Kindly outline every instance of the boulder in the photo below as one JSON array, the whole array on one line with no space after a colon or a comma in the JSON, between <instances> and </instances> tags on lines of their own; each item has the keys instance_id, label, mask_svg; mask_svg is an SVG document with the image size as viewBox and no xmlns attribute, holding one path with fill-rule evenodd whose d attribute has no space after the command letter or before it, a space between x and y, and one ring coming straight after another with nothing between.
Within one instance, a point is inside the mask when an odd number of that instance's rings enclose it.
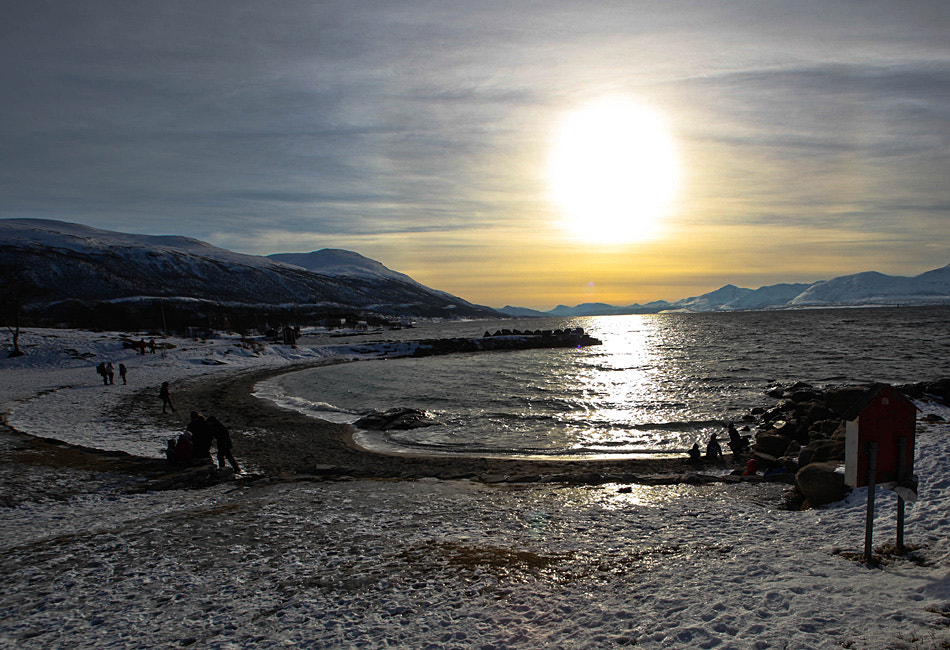
<instances>
[{"instance_id":1,"label":"boulder","mask_svg":"<svg viewBox=\"0 0 950 650\"><path fill-rule=\"evenodd\" d=\"M788 388L788 391L792 392L805 390L809 390L814 388L811 384L801 381L797 381Z\"/></svg>"},{"instance_id":2,"label":"boulder","mask_svg":"<svg viewBox=\"0 0 950 650\"><path fill-rule=\"evenodd\" d=\"M846 412L859 400L867 395L868 387L853 387L833 388L826 390L823 397L825 405L833 412L840 415Z\"/></svg>"},{"instance_id":3,"label":"boulder","mask_svg":"<svg viewBox=\"0 0 950 650\"><path fill-rule=\"evenodd\" d=\"M845 485L843 473L836 471L841 463L835 462L827 462L825 463L811 463L801 468L796 474L795 483L798 490L805 498L805 507L813 507L841 500L848 494L849 488Z\"/></svg>"},{"instance_id":4,"label":"boulder","mask_svg":"<svg viewBox=\"0 0 950 650\"><path fill-rule=\"evenodd\" d=\"M795 412L797 418L811 422L816 422L834 418L834 414L820 402L812 400L799 403Z\"/></svg>"},{"instance_id":5,"label":"boulder","mask_svg":"<svg viewBox=\"0 0 950 650\"><path fill-rule=\"evenodd\" d=\"M799 403L808 402L820 398L820 394L814 390L807 389L805 390L798 390L794 392L789 396L792 402Z\"/></svg>"},{"instance_id":6,"label":"boulder","mask_svg":"<svg viewBox=\"0 0 950 650\"><path fill-rule=\"evenodd\" d=\"M813 422L809 428L809 432L812 438L829 438L838 430L841 420L825 419Z\"/></svg>"},{"instance_id":7,"label":"boulder","mask_svg":"<svg viewBox=\"0 0 950 650\"><path fill-rule=\"evenodd\" d=\"M832 441L819 440L810 443L803 447L798 457L798 462L800 466L805 466L812 463L818 463L832 461L843 461L845 453L845 445L844 441Z\"/></svg>"},{"instance_id":8,"label":"boulder","mask_svg":"<svg viewBox=\"0 0 950 650\"><path fill-rule=\"evenodd\" d=\"M381 412L371 412L366 414L353 424L358 428L372 430L405 430L435 425L435 421L429 419L425 411L408 408L396 408Z\"/></svg>"},{"instance_id":9,"label":"boulder","mask_svg":"<svg viewBox=\"0 0 950 650\"><path fill-rule=\"evenodd\" d=\"M762 433L756 436L755 445L756 451L776 458L784 455L792 440L791 437L774 433Z\"/></svg>"}]
</instances>

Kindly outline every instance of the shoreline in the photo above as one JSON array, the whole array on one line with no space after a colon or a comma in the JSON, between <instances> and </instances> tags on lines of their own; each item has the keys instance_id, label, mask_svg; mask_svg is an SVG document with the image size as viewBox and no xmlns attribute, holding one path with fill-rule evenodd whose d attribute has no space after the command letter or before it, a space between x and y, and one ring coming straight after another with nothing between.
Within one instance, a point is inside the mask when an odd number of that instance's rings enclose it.
<instances>
[{"instance_id":1,"label":"shoreline","mask_svg":"<svg viewBox=\"0 0 950 650\"><path fill-rule=\"evenodd\" d=\"M538 459L397 454L365 450L354 441L355 427L315 418L281 407L266 399L252 395L256 383L275 376L327 364L319 363L244 372L225 377L198 377L184 382L176 388L176 402L198 405L198 411L214 414L230 429L239 462L258 468L266 475L277 477L328 475L386 479L397 478L475 479L485 482L530 482L542 480L574 482L603 482L612 478L626 482L638 482L641 476L676 475L696 475L696 468L688 466L683 458L565 459Z\"/></svg>"}]
</instances>

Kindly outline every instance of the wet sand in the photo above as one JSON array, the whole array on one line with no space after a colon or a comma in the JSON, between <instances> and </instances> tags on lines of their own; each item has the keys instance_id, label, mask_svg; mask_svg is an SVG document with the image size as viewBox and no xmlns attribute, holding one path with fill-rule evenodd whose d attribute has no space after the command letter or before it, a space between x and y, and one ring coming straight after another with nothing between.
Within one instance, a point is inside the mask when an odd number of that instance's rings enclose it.
<instances>
[{"instance_id":1,"label":"wet sand","mask_svg":"<svg viewBox=\"0 0 950 650\"><path fill-rule=\"evenodd\" d=\"M353 440L354 428L349 425L328 422L278 407L269 401L252 396L255 384L271 376L302 369L305 365L289 369L259 371L223 377L201 378L179 383L175 389L176 403L200 405L199 410L217 415L231 430L237 460L270 476L337 475L382 478L471 478L488 482L548 480L554 479L590 483L615 477L634 483L639 476L683 474L692 471L682 459L558 460L534 460L437 456L411 456L371 452L358 447Z\"/></svg>"}]
</instances>

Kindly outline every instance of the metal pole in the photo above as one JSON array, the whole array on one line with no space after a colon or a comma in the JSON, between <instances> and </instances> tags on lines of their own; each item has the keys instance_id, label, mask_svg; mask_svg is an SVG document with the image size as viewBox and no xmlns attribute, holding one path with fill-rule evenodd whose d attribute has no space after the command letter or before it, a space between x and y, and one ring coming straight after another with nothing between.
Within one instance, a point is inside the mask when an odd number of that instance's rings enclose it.
<instances>
[{"instance_id":1,"label":"metal pole","mask_svg":"<svg viewBox=\"0 0 950 650\"><path fill-rule=\"evenodd\" d=\"M869 442L869 448L868 485L867 508L865 542L865 550L864 554L866 563L871 565L872 557L872 549L874 509L876 481L877 449L878 446L876 442Z\"/></svg>"},{"instance_id":2,"label":"metal pole","mask_svg":"<svg viewBox=\"0 0 950 650\"><path fill-rule=\"evenodd\" d=\"M902 553L904 552L904 528L905 502L902 496L898 495L896 542L897 550ZM899 485L906 477L906 437L899 437L898 442L898 456L897 479Z\"/></svg>"}]
</instances>

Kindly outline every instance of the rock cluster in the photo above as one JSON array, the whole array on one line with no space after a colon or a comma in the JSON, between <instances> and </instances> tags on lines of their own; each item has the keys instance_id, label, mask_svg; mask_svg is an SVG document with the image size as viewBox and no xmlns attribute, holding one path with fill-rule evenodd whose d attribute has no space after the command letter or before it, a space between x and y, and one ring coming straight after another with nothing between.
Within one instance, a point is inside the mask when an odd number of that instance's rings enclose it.
<instances>
[{"instance_id":1,"label":"rock cluster","mask_svg":"<svg viewBox=\"0 0 950 650\"><path fill-rule=\"evenodd\" d=\"M795 489L790 498L789 506L797 508L808 508L839 500L845 497L849 489L844 483L844 474L840 469L845 459L846 413L873 389L873 384L819 389L802 381L786 387L772 386L765 393L781 401L771 409L755 408L743 418L749 428L756 427L756 432L752 453L762 467L771 468L780 467L795 475ZM896 386L897 390L914 399L934 399L946 403L950 397L950 379L943 379L936 382Z\"/></svg>"},{"instance_id":2,"label":"rock cluster","mask_svg":"<svg viewBox=\"0 0 950 650\"><path fill-rule=\"evenodd\" d=\"M545 348L578 347L603 344L600 340L590 336L581 328L568 329L523 331L503 329L492 333L486 331L482 337L468 338L428 339L418 341L418 345L412 355L416 357L466 352L497 350L515 350Z\"/></svg>"}]
</instances>

